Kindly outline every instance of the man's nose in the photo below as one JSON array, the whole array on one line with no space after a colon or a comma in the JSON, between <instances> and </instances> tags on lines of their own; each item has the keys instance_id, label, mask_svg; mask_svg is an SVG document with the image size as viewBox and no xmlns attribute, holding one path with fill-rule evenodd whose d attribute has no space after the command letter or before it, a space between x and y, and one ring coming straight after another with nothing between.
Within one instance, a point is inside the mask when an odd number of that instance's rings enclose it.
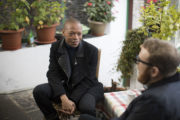
<instances>
[{"instance_id":1,"label":"man's nose","mask_svg":"<svg viewBox=\"0 0 180 120\"><path fill-rule=\"evenodd\" d=\"M76 39L78 39L78 35L76 34L74 34L73 38Z\"/></svg>"}]
</instances>

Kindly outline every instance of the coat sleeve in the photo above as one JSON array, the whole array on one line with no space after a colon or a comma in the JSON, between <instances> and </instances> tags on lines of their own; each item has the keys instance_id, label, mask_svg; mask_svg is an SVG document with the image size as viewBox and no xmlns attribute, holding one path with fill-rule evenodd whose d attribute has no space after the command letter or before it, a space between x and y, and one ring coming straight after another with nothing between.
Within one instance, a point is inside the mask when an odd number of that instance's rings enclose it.
<instances>
[{"instance_id":1,"label":"coat sleeve","mask_svg":"<svg viewBox=\"0 0 180 120\"><path fill-rule=\"evenodd\" d=\"M98 58L98 49L94 47L88 47L87 50L88 48L86 55L87 53L87 57L88 59L86 64L88 65L88 69L87 67L88 71L88 76L92 81L93 79L95 83L95 79L97 82L96 75L97 62Z\"/></svg>"},{"instance_id":2,"label":"coat sleeve","mask_svg":"<svg viewBox=\"0 0 180 120\"><path fill-rule=\"evenodd\" d=\"M129 106L125 112L123 113L119 119L112 119L115 120L163 120L167 119L163 117L165 117L165 113L163 109L163 106L159 104L156 100L156 98L151 98L147 97L149 98L144 98L140 100L139 100L136 102L133 101Z\"/></svg>"},{"instance_id":3,"label":"coat sleeve","mask_svg":"<svg viewBox=\"0 0 180 120\"><path fill-rule=\"evenodd\" d=\"M53 43L50 49L50 56L49 63L50 61L49 68L47 74L48 82L50 85L53 91L54 97L61 96L59 95L65 94L65 90L63 86L63 82L62 84L63 80L64 82L63 77L61 71L60 73L60 68L58 64L58 61L56 55L55 55L57 51L56 52L57 48L56 50L57 46L57 43Z\"/></svg>"}]
</instances>

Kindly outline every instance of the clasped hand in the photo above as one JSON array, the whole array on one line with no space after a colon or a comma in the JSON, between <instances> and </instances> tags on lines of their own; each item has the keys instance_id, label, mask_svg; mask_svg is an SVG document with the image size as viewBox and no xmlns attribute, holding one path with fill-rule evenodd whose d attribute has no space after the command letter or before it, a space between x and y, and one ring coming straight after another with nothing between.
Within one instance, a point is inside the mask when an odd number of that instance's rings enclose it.
<instances>
[{"instance_id":1,"label":"clasped hand","mask_svg":"<svg viewBox=\"0 0 180 120\"><path fill-rule=\"evenodd\" d=\"M76 107L75 103L72 101L68 99L66 95L62 95L64 96L60 96L62 97L60 98L62 103L62 107L61 111L67 114L71 114L75 111Z\"/></svg>"}]
</instances>

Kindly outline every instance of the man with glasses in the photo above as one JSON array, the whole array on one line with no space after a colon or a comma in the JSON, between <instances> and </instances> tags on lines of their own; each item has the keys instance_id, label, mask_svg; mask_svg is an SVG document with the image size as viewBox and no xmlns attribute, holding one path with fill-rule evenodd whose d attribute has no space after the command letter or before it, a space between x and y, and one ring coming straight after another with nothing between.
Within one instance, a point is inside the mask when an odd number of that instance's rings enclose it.
<instances>
[{"instance_id":1,"label":"man with glasses","mask_svg":"<svg viewBox=\"0 0 180 120\"><path fill-rule=\"evenodd\" d=\"M180 63L180 54L174 46L169 43L169 42L157 39L152 38L148 38L140 47L141 49L139 54L136 58L135 61L137 64L138 72L138 81L147 86L147 89L139 96L132 101L124 113L118 118L112 119L115 120L180 120L180 73L177 72L177 67ZM81 115L80 120L97 120L97 119L90 116L85 115Z\"/></svg>"}]
</instances>

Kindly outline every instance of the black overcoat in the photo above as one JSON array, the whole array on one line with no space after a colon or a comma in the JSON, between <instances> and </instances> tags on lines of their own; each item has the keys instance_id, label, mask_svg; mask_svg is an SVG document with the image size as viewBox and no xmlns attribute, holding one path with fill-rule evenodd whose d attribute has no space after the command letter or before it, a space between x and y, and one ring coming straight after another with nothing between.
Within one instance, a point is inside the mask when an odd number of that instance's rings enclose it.
<instances>
[{"instance_id":1,"label":"black overcoat","mask_svg":"<svg viewBox=\"0 0 180 120\"><path fill-rule=\"evenodd\" d=\"M52 89L54 97L58 97L63 94L65 94L72 100L77 103L83 95L83 94L88 93L92 94L96 99L97 100L102 98L103 96L103 85L99 82L98 81L96 77L96 70L98 53L98 49L94 46L82 40L80 43L76 53L75 56L76 64L72 71L70 62L70 58L69 58L67 50L65 46L65 40L63 39L52 44L50 51L49 69L47 73L48 81Z\"/></svg>"},{"instance_id":2,"label":"black overcoat","mask_svg":"<svg viewBox=\"0 0 180 120\"><path fill-rule=\"evenodd\" d=\"M143 92L143 94L138 97L131 102L127 109L120 118L112 119L115 120L180 120L180 74L178 73L176 73L176 74L168 78L166 78L156 83L153 83L148 89Z\"/></svg>"}]
</instances>

